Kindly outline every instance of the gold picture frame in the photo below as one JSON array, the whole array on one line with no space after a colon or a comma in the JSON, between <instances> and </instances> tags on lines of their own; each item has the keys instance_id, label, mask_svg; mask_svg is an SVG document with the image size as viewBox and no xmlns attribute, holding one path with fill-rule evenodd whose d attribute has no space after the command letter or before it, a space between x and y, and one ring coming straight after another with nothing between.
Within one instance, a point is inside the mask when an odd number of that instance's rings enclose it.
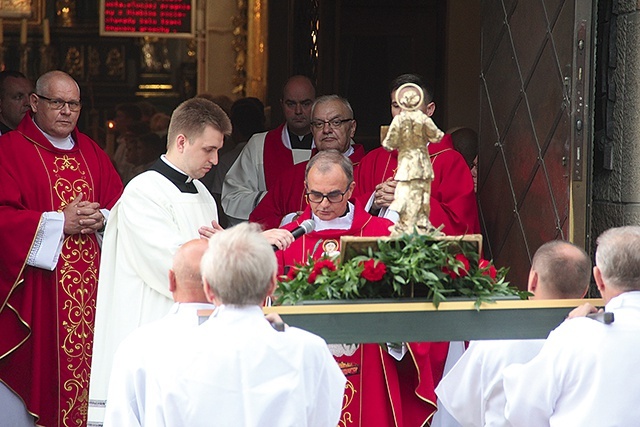
<instances>
[{"instance_id":1,"label":"gold picture frame","mask_svg":"<svg viewBox=\"0 0 640 427\"><path fill-rule=\"evenodd\" d=\"M33 25L41 25L44 12L44 0L0 0L0 18L6 19L5 23L12 23L18 25L21 19L27 19L28 24Z\"/></svg>"}]
</instances>

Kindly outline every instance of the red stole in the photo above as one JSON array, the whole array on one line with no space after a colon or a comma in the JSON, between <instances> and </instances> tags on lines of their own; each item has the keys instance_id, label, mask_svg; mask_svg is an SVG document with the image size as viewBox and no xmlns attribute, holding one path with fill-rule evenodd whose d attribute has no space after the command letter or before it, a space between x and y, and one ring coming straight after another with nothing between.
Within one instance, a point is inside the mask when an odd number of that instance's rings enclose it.
<instances>
[{"instance_id":1,"label":"red stole","mask_svg":"<svg viewBox=\"0 0 640 427\"><path fill-rule=\"evenodd\" d=\"M263 167L265 179L265 186L267 191L271 190L280 175L286 170L294 165L294 159L291 149L285 146L283 142L282 135L285 130L286 123L266 133L265 138L263 152Z\"/></svg>"},{"instance_id":2,"label":"red stole","mask_svg":"<svg viewBox=\"0 0 640 427\"><path fill-rule=\"evenodd\" d=\"M97 145L86 136L76 131L72 134L77 145L71 150L56 150L26 115L18 129L0 138L0 174L3 185L0 192L0 243L11 255L3 256L0 265L3 272L0 283L0 296L4 304L0 310L0 328L3 332L0 342L0 378L24 400L30 412L39 416L39 424L50 426L81 426L85 424L88 402L88 390L100 249L95 235L65 235L61 253L55 271L26 266L26 258L33 244L38 244L36 232L42 211L60 211L79 194L83 193L83 200L99 202L102 208L111 208L122 191L122 184L108 158Z\"/></svg>"}]
</instances>

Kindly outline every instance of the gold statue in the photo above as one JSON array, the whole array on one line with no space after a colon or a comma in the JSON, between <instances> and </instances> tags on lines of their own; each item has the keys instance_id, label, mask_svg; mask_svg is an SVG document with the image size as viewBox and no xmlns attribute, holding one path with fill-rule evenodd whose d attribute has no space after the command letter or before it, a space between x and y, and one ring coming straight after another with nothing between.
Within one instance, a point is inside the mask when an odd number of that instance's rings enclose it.
<instances>
[{"instance_id":1,"label":"gold statue","mask_svg":"<svg viewBox=\"0 0 640 427\"><path fill-rule=\"evenodd\" d=\"M401 86L396 92L396 102L401 106L402 110L392 121L387 134L381 144L389 151L398 149L398 166L394 178L397 183L395 190L394 200L389 208L399 213L399 220L392 228L392 236L414 232L422 234L433 234L436 230L429 221L431 183L434 178L434 174L428 151L428 143L439 143L444 134L435 124L431 118L418 109L425 98L421 87L412 83L408 83Z\"/></svg>"}]
</instances>

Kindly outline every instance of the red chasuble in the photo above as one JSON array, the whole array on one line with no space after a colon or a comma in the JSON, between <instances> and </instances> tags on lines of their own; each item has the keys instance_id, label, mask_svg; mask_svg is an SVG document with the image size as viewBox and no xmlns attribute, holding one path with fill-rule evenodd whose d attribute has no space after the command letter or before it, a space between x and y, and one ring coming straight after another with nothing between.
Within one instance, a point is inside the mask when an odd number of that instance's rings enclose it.
<instances>
[{"instance_id":1,"label":"red chasuble","mask_svg":"<svg viewBox=\"0 0 640 427\"><path fill-rule=\"evenodd\" d=\"M43 212L60 211L78 195L83 193L83 200L100 203L101 208L111 209L124 188L106 153L87 136L75 130L71 135L76 143L72 150L58 150L40 133L28 113L17 129L0 138L0 243L2 249L0 263L0 378L23 399L30 413L40 418L37 424L48 426L85 426L88 403L88 391L100 249L96 235L65 235L56 269L52 272L25 264L31 248L39 245L42 237L37 232Z\"/></svg>"},{"instance_id":2,"label":"red chasuble","mask_svg":"<svg viewBox=\"0 0 640 427\"><path fill-rule=\"evenodd\" d=\"M435 386L434 377L439 381L448 345L437 345L431 350L432 343L417 344L409 344L409 351L400 362L389 355L387 349L377 344L362 344L354 351L335 358L347 379L339 427L404 427L423 426L431 418L436 408ZM359 236L389 236L389 227L393 224L388 220L372 216L366 212L356 203L353 224L349 230L326 230L308 233L295 241L287 250L275 252L279 263L280 275L286 268L307 260L309 255L319 259L328 248L332 251L340 250L340 235ZM308 206L297 220L283 227L291 231L303 221L312 217ZM439 376L433 372L439 372Z\"/></svg>"},{"instance_id":3,"label":"red chasuble","mask_svg":"<svg viewBox=\"0 0 640 427\"><path fill-rule=\"evenodd\" d=\"M463 158L453 147L451 136L447 133L439 143L429 144L428 148L435 176L431 186L430 211L430 221L435 228L444 225L443 232L448 235L457 235L479 233L480 229L476 198L471 173ZM373 150L362 159L356 173L356 187L353 194L364 206L375 189L376 185L394 176L397 166L397 151L388 152L382 146Z\"/></svg>"},{"instance_id":4,"label":"red chasuble","mask_svg":"<svg viewBox=\"0 0 640 427\"><path fill-rule=\"evenodd\" d=\"M308 161L297 164L280 174L279 178L252 212L249 217L250 221L260 223L265 229L278 228L283 217L289 213L303 211L307 205L304 195L305 191L304 182L305 176L305 172ZM355 167L362 159L365 154L364 147L360 144L353 144L354 151L349 157Z\"/></svg>"}]
</instances>

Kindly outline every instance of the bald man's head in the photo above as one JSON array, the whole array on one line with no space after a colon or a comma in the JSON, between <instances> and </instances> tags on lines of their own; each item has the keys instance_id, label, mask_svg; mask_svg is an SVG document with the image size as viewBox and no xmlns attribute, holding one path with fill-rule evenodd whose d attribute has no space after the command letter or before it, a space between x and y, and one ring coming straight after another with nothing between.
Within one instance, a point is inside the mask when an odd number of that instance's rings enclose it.
<instances>
[{"instance_id":1,"label":"bald man's head","mask_svg":"<svg viewBox=\"0 0 640 427\"><path fill-rule=\"evenodd\" d=\"M200 262L202 257L208 246L208 241L204 239L194 239L182 245L175 254L172 268L169 273L170 285L170 289L173 294L174 301L179 302L197 302L208 303L203 290L200 269Z\"/></svg>"}]
</instances>

